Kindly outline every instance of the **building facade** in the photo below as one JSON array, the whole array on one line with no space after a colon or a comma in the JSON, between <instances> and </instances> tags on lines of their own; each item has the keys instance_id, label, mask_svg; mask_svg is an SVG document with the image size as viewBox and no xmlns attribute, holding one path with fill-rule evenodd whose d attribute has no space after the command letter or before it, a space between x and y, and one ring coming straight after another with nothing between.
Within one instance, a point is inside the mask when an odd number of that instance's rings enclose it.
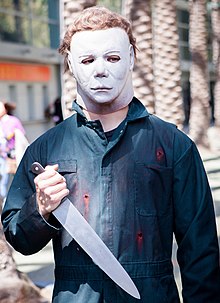
<instances>
[{"instance_id":1,"label":"building facade","mask_svg":"<svg viewBox=\"0 0 220 303\"><path fill-rule=\"evenodd\" d=\"M44 112L48 105L61 95L60 78L60 64L62 60L58 54L57 49L59 45L60 34L59 17L59 0L37 0L1 0L0 5L0 97L9 101L15 102L17 106L14 113L22 122L25 128L28 140L31 142L53 125L52 121L45 118Z\"/></svg>"}]
</instances>

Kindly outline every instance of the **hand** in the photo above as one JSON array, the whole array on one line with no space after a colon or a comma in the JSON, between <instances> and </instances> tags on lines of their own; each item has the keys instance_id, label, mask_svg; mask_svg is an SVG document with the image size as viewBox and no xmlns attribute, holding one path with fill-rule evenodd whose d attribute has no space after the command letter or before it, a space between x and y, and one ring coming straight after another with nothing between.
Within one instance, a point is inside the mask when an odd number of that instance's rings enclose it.
<instances>
[{"instance_id":1,"label":"hand","mask_svg":"<svg viewBox=\"0 0 220 303\"><path fill-rule=\"evenodd\" d=\"M67 189L66 182L65 178L57 172L58 168L58 167L57 163L56 165L48 166L45 167L45 171L38 175L34 180L37 196L37 202L39 210L39 213L47 220L48 220L51 212L58 207L61 202L62 199L69 194L69 190Z\"/></svg>"}]
</instances>

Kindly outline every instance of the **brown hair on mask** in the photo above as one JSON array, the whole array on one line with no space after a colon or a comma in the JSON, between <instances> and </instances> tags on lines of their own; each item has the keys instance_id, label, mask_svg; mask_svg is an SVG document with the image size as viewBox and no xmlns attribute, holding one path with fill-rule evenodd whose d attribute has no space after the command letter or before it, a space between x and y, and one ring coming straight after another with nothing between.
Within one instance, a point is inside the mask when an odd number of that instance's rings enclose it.
<instances>
[{"instance_id":1,"label":"brown hair on mask","mask_svg":"<svg viewBox=\"0 0 220 303\"><path fill-rule=\"evenodd\" d=\"M68 64L68 59L67 50L70 50L70 46L73 35L78 32L85 31L90 31L103 30L113 28L121 28L127 33L130 43L133 47L135 56L136 58L136 53L137 49L136 44L136 40L133 35L130 22L125 18L119 14L111 11L109 9L102 7L95 6L86 9L79 13L73 20L71 24L68 28L65 34L62 42L59 48L59 53L65 56L64 59L64 68L66 72L69 69Z\"/></svg>"}]
</instances>

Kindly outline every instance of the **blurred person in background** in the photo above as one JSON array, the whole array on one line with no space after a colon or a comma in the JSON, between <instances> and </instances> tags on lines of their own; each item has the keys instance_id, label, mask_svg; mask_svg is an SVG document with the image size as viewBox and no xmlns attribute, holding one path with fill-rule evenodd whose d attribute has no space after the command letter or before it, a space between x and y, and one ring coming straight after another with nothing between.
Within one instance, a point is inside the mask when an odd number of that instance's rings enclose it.
<instances>
[{"instance_id":1,"label":"blurred person in background","mask_svg":"<svg viewBox=\"0 0 220 303\"><path fill-rule=\"evenodd\" d=\"M15 135L17 130L21 132L25 136L25 131L20 120L17 117L13 116L13 112L16 108L16 104L11 102L7 102L3 100L0 100L0 164L1 162L0 169L0 196L4 199L6 195L14 174L15 174L17 166L16 162L15 139Z\"/></svg>"},{"instance_id":2,"label":"blurred person in background","mask_svg":"<svg viewBox=\"0 0 220 303\"><path fill-rule=\"evenodd\" d=\"M63 121L63 115L62 110L61 97L57 97L53 103L48 105L48 106L45 110L45 116L47 119L52 118L53 121L55 125L57 125Z\"/></svg>"}]
</instances>

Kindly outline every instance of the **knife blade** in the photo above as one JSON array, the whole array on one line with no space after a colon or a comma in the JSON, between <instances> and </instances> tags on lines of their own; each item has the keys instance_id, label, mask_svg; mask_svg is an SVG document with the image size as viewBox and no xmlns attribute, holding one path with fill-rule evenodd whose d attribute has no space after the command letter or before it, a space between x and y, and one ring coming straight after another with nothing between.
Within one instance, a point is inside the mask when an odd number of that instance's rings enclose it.
<instances>
[{"instance_id":1,"label":"knife blade","mask_svg":"<svg viewBox=\"0 0 220 303\"><path fill-rule=\"evenodd\" d=\"M95 264L100 268L118 285L125 291L135 298L140 299L140 295L137 288L132 280L128 274L120 263L101 239L77 209L68 198L64 198L61 203L52 213L66 230L82 248L92 259ZM35 174L39 174L45 171L45 169L38 162L34 162L31 167L32 172Z\"/></svg>"}]
</instances>

